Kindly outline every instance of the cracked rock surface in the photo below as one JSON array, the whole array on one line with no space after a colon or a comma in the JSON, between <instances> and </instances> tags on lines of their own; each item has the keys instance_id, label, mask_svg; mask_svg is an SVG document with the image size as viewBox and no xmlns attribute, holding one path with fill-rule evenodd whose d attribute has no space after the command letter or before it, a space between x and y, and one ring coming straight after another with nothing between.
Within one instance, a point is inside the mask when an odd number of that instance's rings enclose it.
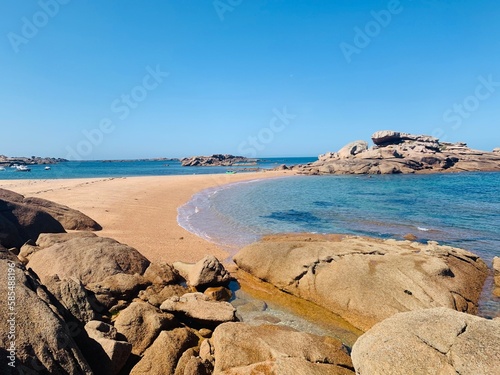
<instances>
[{"instance_id":1,"label":"cracked rock surface","mask_svg":"<svg viewBox=\"0 0 500 375\"><path fill-rule=\"evenodd\" d=\"M296 331L291 328L271 325L252 326L242 323L224 323L217 328L205 349L211 352L204 356L214 355L215 363L214 374L312 374L350 375L354 373L351 360L347 351L340 341L330 337L324 337Z\"/></svg>"},{"instance_id":2,"label":"cracked rock surface","mask_svg":"<svg viewBox=\"0 0 500 375\"><path fill-rule=\"evenodd\" d=\"M477 256L465 250L446 246L441 246L434 242L423 244L407 241L385 240L350 236L301 234L270 236L241 250L233 259L240 268L258 278L274 285L284 291L313 302L338 314L360 329L367 330L375 324L399 312L436 307L447 307L463 312L476 313L477 305L488 270L486 264Z\"/></svg>"},{"instance_id":3,"label":"cracked rock surface","mask_svg":"<svg viewBox=\"0 0 500 375\"><path fill-rule=\"evenodd\" d=\"M500 320L489 320L445 308L434 308L397 314L377 324L358 339L353 348L351 355L357 374L362 375L432 374L489 375L498 375L498 365L500 361Z\"/></svg>"}]
</instances>

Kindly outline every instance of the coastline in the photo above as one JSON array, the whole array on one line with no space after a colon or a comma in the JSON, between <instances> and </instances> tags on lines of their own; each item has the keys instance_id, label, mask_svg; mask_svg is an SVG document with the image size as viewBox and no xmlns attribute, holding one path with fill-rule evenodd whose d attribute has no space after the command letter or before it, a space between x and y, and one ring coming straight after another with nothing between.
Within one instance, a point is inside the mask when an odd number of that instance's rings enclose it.
<instances>
[{"instance_id":1,"label":"coastline","mask_svg":"<svg viewBox=\"0 0 500 375\"><path fill-rule=\"evenodd\" d=\"M0 180L0 188L8 189L27 196L43 198L77 209L96 220L104 229L96 233L100 236L110 237L135 248L150 260L156 262L172 262L176 261L195 262L207 255L213 255L221 259L227 258L229 254L215 244L199 237L181 227L177 221L177 209L188 202L194 194L206 189L243 181L291 176L296 174L289 171L268 171L227 175L223 174L127 177L123 178L96 178L53 180Z\"/></svg>"}]
</instances>

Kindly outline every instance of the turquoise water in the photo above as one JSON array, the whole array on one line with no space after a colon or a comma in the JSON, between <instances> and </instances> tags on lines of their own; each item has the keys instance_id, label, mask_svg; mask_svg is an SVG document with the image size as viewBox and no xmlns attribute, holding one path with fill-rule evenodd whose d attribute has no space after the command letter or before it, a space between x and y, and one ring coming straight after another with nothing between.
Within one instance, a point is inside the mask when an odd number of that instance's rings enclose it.
<instances>
[{"instance_id":1,"label":"turquoise water","mask_svg":"<svg viewBox=\"0 0 500 375\"><path fill-rule=\"evenodd\" d=\"M239 183L215 189L210 189L195 195L189 203L179 209L179 224L204 238L221 245L234 254L241 247L256 240L265 234L293 232L343 233L402 239L405 234L414 233L420 241L432 240L467 249L479 255L490 265L493 256L500 256L500 173L463 173L457 174L362 176L303 176ZM488 281L481 307L482 315L496 314L500 309L500 300L491 298L491 280Z\"/></svg>"},{"instance_id":2,"label":"turquoise water","mask_svg":"<svg viewBox=\"0 0 500 375\"><path fill-rule=\"evenodd\" d=\"M35 165L29 166L32 172L18 172L13 169L7 167L5 171L0 171L0 180L25 179L51 179L84 178L121 177L144 176L181 175L220 173L224 173L228 170L233 170L239 172L251 171L254 168L270 169L282 164L288 165L309 163L317 159L315 158L273 158L259 159L257 166L223 167L182 167L180 161L129 161L117 162L89 161L74 161L50 165L51 169L46 171L44 165Z\"/></svg>"}]
</instances>

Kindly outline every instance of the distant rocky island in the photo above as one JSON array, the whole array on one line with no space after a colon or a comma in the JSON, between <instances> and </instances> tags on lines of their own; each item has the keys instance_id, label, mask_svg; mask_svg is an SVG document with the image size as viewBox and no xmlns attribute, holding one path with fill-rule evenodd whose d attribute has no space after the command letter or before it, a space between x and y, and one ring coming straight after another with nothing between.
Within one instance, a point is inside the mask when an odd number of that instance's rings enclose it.
<instances>
[{"instance_id":1,"label":"distant rocky island","mask_svg":"<svg viewBox=\"0 0 500 375\"><path fill-rule=\"evenodd\" d=\"M241 156L215 154L210 156L195 156L181 159L181 165L184 166L233 166L252 165L256 165L258 159L252 159Z\"/></svg>"},{"instance_id":2,"label":"distant rocky island","mask_svg":"<svg viewBox=\"0 0 500 375\"><path fill-rule=\"evenodd\" d=\"M52 164L56 164L62 162L67 162L68 160L60 158L42 157L35 156L27 157L8 157L0 154L0 166L11 166L16 164L19 165L35 165Z\"/></svg>"},{"instance_id":3,"label":"distant rocky island","mask_svg":"<svg viewBox=\"0 0 500 375\"><path fill-rule=\"evenodd\" d=\"M134 162L146 162L153 161L151 162L158 161L181 161L177 158L149 158L145 159L129 159L109 160L103 160L100 162L105 163L115 163Z\"/></svg>"},{"instance_id":4,"label":"distant rocky island","mask_svg":"<svg viewBox=\"0 0 500 375\"><path fill-rule=\"evenodd\" d=\"M374 133L371 138L374 144L371 148L366 141L360 140L348 144L337 152L330 152L319 156L318 161L308 164L295 166L291 169L303 174L395 174L474 171L500 171L500 148L496 148L491 152L476 150L469 148L466 143L456 143L440 142L438 138L425 135L416 135L395 131L384 130Z\"/></svg>"}]
</instances>

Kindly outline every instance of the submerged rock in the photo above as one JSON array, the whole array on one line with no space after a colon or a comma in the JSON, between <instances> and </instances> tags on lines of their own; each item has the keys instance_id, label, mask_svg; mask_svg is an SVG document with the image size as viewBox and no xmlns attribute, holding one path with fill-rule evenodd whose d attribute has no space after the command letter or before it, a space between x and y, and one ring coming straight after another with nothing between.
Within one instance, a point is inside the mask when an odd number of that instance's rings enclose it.
<instances>
[{"instance_id":1,"label":"submerged rock","mask_svg":"<svg viewBox=\"0 0 500 375\"><path fill-rule=\"evenodd\" d=\"M348 236L324 236L304 235L300 236L274 236L243 248L234 258L237 265L243 270L287 292L308 300L328 309L341 316L358 328L365 330L396 313L404 311L441 306L475 314L484 282L488 274L488 267L478 256L462 249L439 245L433 242L426 244L405 241L385 240Z\"/></svg>"},{"instance_id":2,"label":"submerged rock","mask_svg":"<svg viewBox=\"0 0 500 375\"><path fill-rule=\"evenodd\" d=\"M485 319L445 308L435 308L397 314L377 324L357 340L353 347L352 358L357 374L381 375L424 374L433 375L437 374L488 375L498 375L498 365L500 361L500 322Z\"/></svg>"}]
</instances>

